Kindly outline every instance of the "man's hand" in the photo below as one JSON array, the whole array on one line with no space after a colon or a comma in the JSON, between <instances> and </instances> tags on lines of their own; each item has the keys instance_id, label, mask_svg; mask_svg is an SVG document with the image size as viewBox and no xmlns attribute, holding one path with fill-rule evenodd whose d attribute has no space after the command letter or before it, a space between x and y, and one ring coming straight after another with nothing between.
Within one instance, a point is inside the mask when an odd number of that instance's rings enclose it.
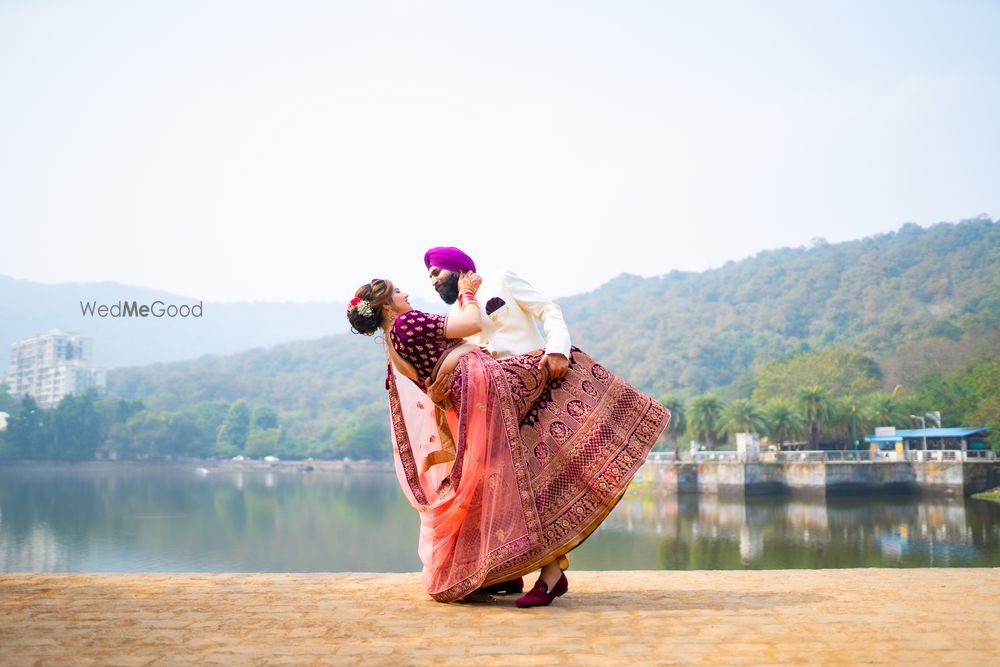
<instances>
[{"instance_id":1,"label":"man's hand","mask_svg":"<svg viewBox=\"0 0 1000 667\"><path fill-rule=\"evenodd\" d=\"M558 379L564 376L568 372L569 361L566 356L556 353L543 355L538 365L539 368L548 368L550 379Z\"/></svg>"},{"instance_id":2,"label":"man's hand","mask_svg":"<svg viewBox=\"0 0 1000 667\"><path fill-rule=\"evenodd\" d=\"M434 382L427 389L427 393L431 400L436 403L440 403L448 396L453 377L453 373L443 373L438 376Z\"/></svg>"}]
</instances>

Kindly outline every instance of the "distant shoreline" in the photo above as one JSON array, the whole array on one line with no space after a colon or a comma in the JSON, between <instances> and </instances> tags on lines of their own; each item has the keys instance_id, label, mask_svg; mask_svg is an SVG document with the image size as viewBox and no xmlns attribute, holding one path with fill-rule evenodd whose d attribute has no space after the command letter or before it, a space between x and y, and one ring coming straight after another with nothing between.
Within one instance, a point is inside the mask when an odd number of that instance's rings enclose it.
<instances>
[{"instance_id":1,"label":"distant shoreline","mask_svg":"<svg viewBox=\"0 0 1000 667\"><path fill-rule=\"evenodd\" d=\"M12 468L19 467L27 469L56 468L89 469L116 468L186 468L194 470L203 469L207 471L259 471L304 473L311 472L378 472L391 471L395 468L391 461L377 461L365 460L357 461L316 459L267 461L247 459L240 461L213 459L183 459L179 460L120 460L116 461L102 460L72 462L53 460L18 460L0 461L0 468Z\"/></svg>"}]
</instances>

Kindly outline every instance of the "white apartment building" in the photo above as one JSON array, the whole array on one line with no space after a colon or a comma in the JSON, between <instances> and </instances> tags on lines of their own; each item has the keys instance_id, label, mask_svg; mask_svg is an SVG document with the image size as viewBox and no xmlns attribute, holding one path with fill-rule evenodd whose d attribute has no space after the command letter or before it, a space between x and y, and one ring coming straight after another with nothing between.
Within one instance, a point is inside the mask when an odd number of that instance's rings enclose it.
<instances>
[{"instance_id":1,"label":"white apartment building","mask_svg":"<svg viewBox=\"0 0 1000 667\"><path fill-rule=\"evenodd\" d=\"M106 370L91 367L92 339L76 334L53 330L48 333L12 343L10 363L6 379L10 394L14 396L31 395L41 407L54 407L65 396L79 393L92 386L102 389L106 386Z\"/></svg>"}]
</instances>

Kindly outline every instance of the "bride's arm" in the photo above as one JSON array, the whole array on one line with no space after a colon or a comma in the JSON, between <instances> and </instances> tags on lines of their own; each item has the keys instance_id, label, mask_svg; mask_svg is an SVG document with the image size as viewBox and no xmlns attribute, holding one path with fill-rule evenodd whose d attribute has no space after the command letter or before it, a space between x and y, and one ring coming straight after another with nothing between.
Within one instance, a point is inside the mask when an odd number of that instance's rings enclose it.
<instances>
[{"instance_id":1,"label":"bride's arm","mask_svg":"<svg viewBox=\"0 0 1000 667\"><path fill-rule=\"evenodd\" d=\"M448 317L445 332L446 338L463 338L481 332L481 317L479 303L473 299L464 299L460 315L453 315ZM483 281L479 275L471 272L466 272L459 278L458 285L460 294L467 290L474 293Z\"/></svg>"}]
</instances>

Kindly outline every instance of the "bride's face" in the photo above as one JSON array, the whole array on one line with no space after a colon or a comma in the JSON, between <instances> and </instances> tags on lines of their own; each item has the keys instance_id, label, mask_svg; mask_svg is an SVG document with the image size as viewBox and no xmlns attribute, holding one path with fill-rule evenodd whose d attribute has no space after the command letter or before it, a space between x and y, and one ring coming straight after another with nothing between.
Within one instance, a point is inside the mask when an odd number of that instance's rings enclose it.
<instances>
[{"instance_id":1,"label":"bride's face","mask_svg":"<svg viewBox=\"0 0 1000 667\"><path fill-rule=\"evenodd\" d=\"M391 304L393 309L398 315L413 310L408 300L408 294L403 292L398 288L394 288Z\"/></svg>"}]
</instances>

